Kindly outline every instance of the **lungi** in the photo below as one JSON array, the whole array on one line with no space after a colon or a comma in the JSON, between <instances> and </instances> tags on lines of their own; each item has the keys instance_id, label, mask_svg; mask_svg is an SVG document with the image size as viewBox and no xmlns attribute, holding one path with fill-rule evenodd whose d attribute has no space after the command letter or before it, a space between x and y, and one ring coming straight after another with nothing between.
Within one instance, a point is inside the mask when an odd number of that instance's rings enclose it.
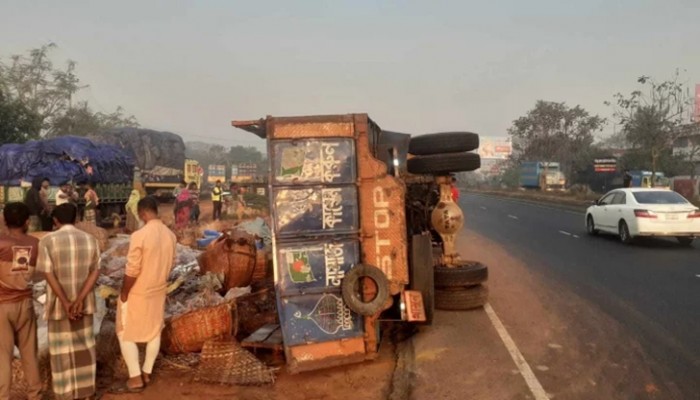
<instances>
[{"instance_id":1,"label":"lungi","mask_svg":"<svg viewBox=\"0 0 700 400\"><path fill-rule=\"evenodd\" d=\"M96 213L95 209L85 209L83 218L84 222L93 223L91 224L96 224Z\"/></svg>"},{"instance_id":2,"label":"lungi","mask_svg":"<svg viewBox=\"0 0 700 400\"><path fill-rule=\"evenodd\" d=\"M93 328L93 315L86 315L75 321L68 320L48 320L48 338L53 390L57 400L70 400L83 398L95 395L96 363L95 340Z\"/></svg>"}]
</instances>

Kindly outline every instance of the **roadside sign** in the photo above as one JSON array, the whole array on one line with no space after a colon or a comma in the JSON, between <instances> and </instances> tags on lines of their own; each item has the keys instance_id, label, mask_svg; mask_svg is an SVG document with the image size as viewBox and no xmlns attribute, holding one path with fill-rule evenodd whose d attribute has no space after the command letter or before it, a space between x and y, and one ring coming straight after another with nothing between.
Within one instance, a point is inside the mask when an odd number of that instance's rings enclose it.
<instances>
[{"instance_id":1,"label":"roadside sign","mask_svg":"<svg viewBox=\"0 0 700 400\"><path fill-rule=\"evenodd\" d=\"M608 173L617 171L617 160L614 158L609 158L605 159L594 159L594 171L598 173Z\"/></svg>"}]
</instances>

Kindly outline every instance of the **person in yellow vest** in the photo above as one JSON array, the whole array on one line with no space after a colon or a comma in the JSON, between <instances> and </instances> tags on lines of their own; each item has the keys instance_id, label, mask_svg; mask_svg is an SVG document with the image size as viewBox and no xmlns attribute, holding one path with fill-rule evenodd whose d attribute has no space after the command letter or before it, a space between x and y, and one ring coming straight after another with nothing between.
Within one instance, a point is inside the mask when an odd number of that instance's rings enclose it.
<instances>
[{"instance_id":1,"label":"person in yellow vest","mask_svg":"<svg viewBox=\"0 0 700 400\"><path fill-rule=\"evenodd\" d=\"M213 204L213 220L220 220L222 212L222 197L223 191L221 185L221 181L217 179L215 186L213 187L211 195Z\"/></svg>"},{"instance_id":2,"label":"person in yellow vest","mask_svg":"<svg viewBox=\"0 0 700 400\"><path fill-rule=\"evenodd\" d=\"M140 228L140 223L137 206L139 201L141 200L141 195L137 189L133 189L131 193L128 201L125 206L126 216L126 230L128 233L132 233Z\"/></svg>"}]
</instances>

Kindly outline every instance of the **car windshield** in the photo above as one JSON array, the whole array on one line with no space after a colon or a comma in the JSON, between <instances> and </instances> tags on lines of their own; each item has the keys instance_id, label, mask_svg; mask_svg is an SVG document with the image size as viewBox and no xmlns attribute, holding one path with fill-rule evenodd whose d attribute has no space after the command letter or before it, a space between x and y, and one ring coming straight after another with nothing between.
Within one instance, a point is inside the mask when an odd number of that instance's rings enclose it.
<instances>
[{"instance_id":1,"label":"car windshield","mask_svg":"<svg viewBox=\"0 0 700 400\"><path fill-rule=\"evenodd\" d=\"M672 191L644 191L640 192L634 192L633 194L636 200L640 204L686 204L688 203L686 199L677 193Z\"/></svg>"}]
</instances>

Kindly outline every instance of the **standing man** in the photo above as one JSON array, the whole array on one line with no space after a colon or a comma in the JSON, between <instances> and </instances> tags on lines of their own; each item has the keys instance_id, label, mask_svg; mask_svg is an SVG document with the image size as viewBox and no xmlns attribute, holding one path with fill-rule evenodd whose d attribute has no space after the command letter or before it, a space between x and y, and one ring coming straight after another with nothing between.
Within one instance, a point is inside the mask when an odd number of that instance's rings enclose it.
<instances>
[{"instance_id":1,"label":"standing man","mask_svg":"<svg viewBox=\"0 0 700 400\"><path fill-rule=\"evenodd\" d=\"M76 203L78 199L78 194L74 191L71 183L65 181L60 187L56 195L56 206L59 206L63 204L70 203Z\"/></svg>"},{"instance_id":2,"label":"standing man","mask_svg":"<svg viewBox=\"0 0 700 400\"><path fill-rule=\"evenodd\" d=\"M164 311L168 278L176 256L176 236L158 217L157 201L151 197L146 197L138 202L139 218L145 222L145 226L132 234L130 243L124 280L117 308L116 325L117 336L119 340L122 354L128 368L129 378L126 382L111 389L111 393L131 393L143 391L145 385L149 383L155 361L160 350L161 332L164 326ZM139 351L136 343L147 343L143 367L139 366Z\"/></svg>"},{"instance_id":3,"label":"standing man","mask_svg":"<svg viewBox=\"0 0 700 400\"><path fill-rule=\"evenodd\" d=\"M213 204L213 220L220 220L222 211L222 193L223 193L220 180L217 180L215 186L213 187L211 195Z\"/></svg>"},{"instance_id":4,"label":"standing man","mask_svg":"<svg viewBox=\"0 0 700 400\"><path fill-rule=\"evenodd\" d=\"M39 240L26 234L29 226L30 210L24 203L10 203L2 210L8 233L0 236L0 400L10 400L10 387L12 378L11 369L14 345L19 348L23 369L28 385L28 399L39 400L42 387L38 366L37 327L33 305L32 290L30 283L36 262Z\"/></svg>"},{"instance_id":5,"label":"standing man","mask_svg":"<svg viewBox=\"0 0 700 400\"><path fill-rule=\"evenodd\" d=\"M631 187L632 177L628 170L625 169L624 171L623 182L623 186L624 188L628 188Z\"/></svg>"},{"instance_id":6,"label":"standing man","mask_svg":"<svg viewBox=\"0 0 700 400\"><path fill-rule=\"evenodd\" d=\"M54 209L52 216L57 230L40 239L37 271L44 273L48 284L45 308L45 317L48 322L48 343L52 376L53 391L58 399L86 399L95 395L96 358L93 325L93 315L95 311L95 298L93 289L98 277L100 256L98 241L95 237L74 227L78 210L73 204L62 204Z\"/></svg>"},{"instance_id":7,"label":"standing man","mask_svg":"<svg viewBox=\"0 0 700 400\"><path fill-rule=\"evenodd\" d=\"M85 203L84 221L92 224L96 226L96 210L99 203L99 198L96 192L92 183L87 183L87 190L84 197L86 204Z\"/></svg>"},{"instance_id":8,"label":"standing man","mask_svg":"<svg viewBox=\"0 0 700 400\"><path fill-rule=\"evenodd\" d=\"M30 189L25 193L24 203L28 206L30 214L29 221L29 232L36 232L42 230L41 216L46 212L46 207L43 202L41 192L44 179L40 178L35 178Z\"/></svg>"}]
</instances>

